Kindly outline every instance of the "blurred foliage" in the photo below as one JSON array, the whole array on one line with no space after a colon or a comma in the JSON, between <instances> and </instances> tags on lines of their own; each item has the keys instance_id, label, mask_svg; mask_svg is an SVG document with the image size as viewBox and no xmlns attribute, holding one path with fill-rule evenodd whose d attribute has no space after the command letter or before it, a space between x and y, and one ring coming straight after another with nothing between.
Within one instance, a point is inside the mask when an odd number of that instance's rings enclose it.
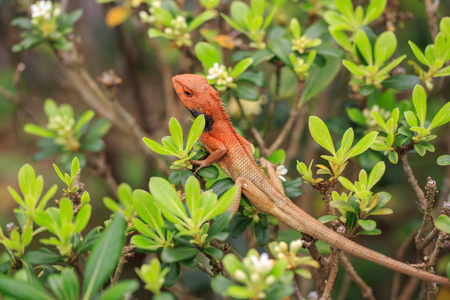
<instances>
[{"instance_id":1,"label":"blurred foliage","mask_svg":"<svg viewBox=\"0 0 450 300\"><path fill-rule=\"evenodd\" d=\"M188 289L182 291L210 298L215 294L242 299L280 299L294 294L293 279L310 280L319 264L309 256L299 233L284 229L277 219L256 209L243 195L236 215L226 210L238 198L233 180L216 164L198 170L192 160L202 160L208 153L199 139L209 118L201 113L192 124L187 123L170 85L171 76L181 73L203 74L220 95L238 132L250 140L255 159L266 157L275 167L289 200L305 194L301 205L321 216L319 222L343 226L349 236L382 234L385 243L367 236L368 247L392 254L408 234L427 223L412 205L417 192L407 184L402 165L411 166L420 189L431 175L445 196L436 196L436 215L426 227L440 231L438 239L450 233L450 220L445 197L449 161L448 134L450 110L448 83L450 55L450 30L449 3L441 3L436 15L420 1L280 0L222 1L214 0L98 0L94 3L62 1L0 1L0 131L2 135L0 179L9 192L0 191L3 199L0 214L0 295L13 299L122 299L133 293L138 298L149 297L148 290L157 300L181 297L172 286L182 280ZM381 299L389 296L390 283L383 270L358 261L356 269ZM437 273L450 272L449 254L444 253L436 266ZM214 277L212 282L197 279L194 269ZM317 198L327 194L330 209L325 212ZM273 149L269 146L287 130L291 134ZM350 287L348 298L361 298L357 287ZM329 254L329 247L318 241L319 255ZM336 298L342 279L340 271L332 296ZM300 292L305 295L315 288L305 284ZM58 185L44 186L61 180L64 185L58 196ZM298 111L298 124L286 126ZM38 142L21 131L40 137ZM291 172L296 159L298 173ZM162 135L162 144L155 142Z\"/></svg>"}]
</instances>

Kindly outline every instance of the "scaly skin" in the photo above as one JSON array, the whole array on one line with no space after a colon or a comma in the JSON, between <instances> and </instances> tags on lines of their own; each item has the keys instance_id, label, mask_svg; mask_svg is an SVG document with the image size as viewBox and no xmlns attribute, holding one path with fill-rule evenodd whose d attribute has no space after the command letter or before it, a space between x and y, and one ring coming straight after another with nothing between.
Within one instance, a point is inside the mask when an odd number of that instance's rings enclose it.
<instances>
[{"instance_id":1,"label":"scaly skin","mask_svg":"<svg viewBox=\"0 0 450 300\"><path fill-rule=\"evenodd\" d=\"M179 97L195 118L200 114L205 114L206 126L201 138L204 145L210 154L205 160L193 162L200 165L199 169L210 165L215 162L230 176L239 188L239 192L234 203L230 209L235 213L239 205L240 192L243 192L255 207L262 212L268 213L292 228L298 231L312 236L351 254L401 273L417 277L423 280L450 286L449 279L418 269L406 264L364 247L342 236L324 225L292 203L284 194L282 185L271 165L267 161L262 160L263 167L267 168L268 178L256 164L249 142L236 133L223 106L216 90L210 86L205 78L201 75L185 74L173 77L173 85Z\"/></svg>"}]
</instances>

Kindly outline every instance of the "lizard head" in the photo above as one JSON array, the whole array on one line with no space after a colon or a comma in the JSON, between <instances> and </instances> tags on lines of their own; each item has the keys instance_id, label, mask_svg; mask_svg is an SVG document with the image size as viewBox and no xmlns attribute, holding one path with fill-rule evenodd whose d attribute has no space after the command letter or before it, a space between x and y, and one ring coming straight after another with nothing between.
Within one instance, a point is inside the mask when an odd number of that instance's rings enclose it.
<instances>
[{"instance_id":1,"label":"lizard head","mask_svg":"<svg viewBox=\"0 0 450 300\"><path fill-rule=\"evenodd\" d=\"M205 77L200 75L190 74L184 74L173 77L172 82L177 93L184 105L191 113L195 117L203 113L207 119L209 117L211 118L217 105L220 105L220 99L217 92L213 87L209 85Z\"/></svg>"}]
</instances>

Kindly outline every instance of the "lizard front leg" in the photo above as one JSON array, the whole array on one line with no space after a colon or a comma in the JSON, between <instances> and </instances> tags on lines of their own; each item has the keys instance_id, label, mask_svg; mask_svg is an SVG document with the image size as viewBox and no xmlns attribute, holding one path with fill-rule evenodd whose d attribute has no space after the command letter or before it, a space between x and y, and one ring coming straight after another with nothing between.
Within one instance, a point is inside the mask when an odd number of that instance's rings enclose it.
<instances>
[{"instance_id":1,"label":"lizard front leg","mask_svg":"<svg viewBox=\"0 0 450 300\"><path fill-rule=\"evenodd\" d=\"M263 158L260 158L261 165L263 169L266 169L268 176L269 180L276 189L279 192L284 195L285 195L284 189L281 181L276 172L272 163L271 163L267 160Z\"/></svg>"},{"instance_id":2,"label":"lizard front leg","mask_svg":"<svg viewBox=\"0 0 450 300\"><path fill-rule=\"evenodd\" d=\"M207 167L211 165L216 162L220 161L227 153L227 149L225 145L219 140L208 134L202 134L202 141L204 145L211 154L204 160L199 161L195 160L190 160L191 163L199 165L199 167L194 173L194 174L203 168Z\"/></svg>"}]
</instances>

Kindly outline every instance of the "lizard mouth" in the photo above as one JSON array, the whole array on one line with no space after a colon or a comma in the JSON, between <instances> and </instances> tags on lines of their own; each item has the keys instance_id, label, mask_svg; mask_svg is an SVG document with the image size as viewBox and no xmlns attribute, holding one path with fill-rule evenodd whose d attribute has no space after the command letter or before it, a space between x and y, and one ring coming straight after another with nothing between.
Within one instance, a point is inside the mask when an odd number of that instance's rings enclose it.
<instances>
[{"instance_id":1,"label":"lizard mouth","mask_svg":"<svg viewBox=\"0 0 450 300\"><path fill-rule=\"evenodd\" d=\"M192 115L192 116L196 118L197 117L200 115L204 115L205 117L205 127L203 131L204 132L210 132L213 128L214 122L213 117L205 113L202 113L193 109L188 109Z\"/></svg>"}]
</instances>

